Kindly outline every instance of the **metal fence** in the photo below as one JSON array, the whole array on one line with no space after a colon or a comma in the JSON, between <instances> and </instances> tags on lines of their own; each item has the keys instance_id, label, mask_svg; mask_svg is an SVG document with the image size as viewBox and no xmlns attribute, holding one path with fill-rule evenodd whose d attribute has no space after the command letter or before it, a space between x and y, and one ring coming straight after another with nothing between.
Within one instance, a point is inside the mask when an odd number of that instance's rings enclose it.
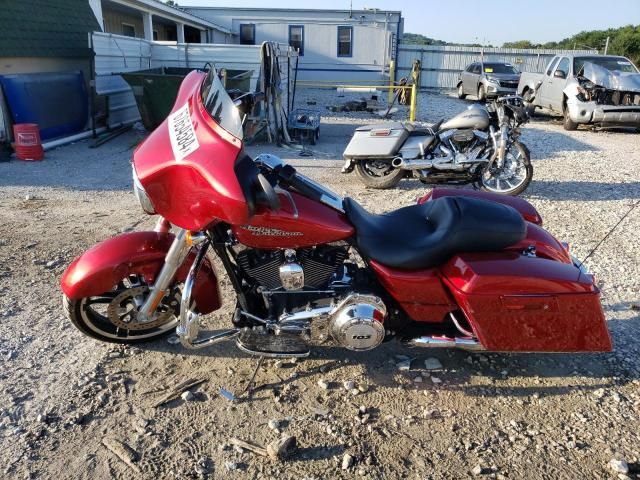
<instances>
[{"instance_id":1,"label":"metal fence","mask_svg":"<svg viewBox=\"0 0 640 480\"><path fill-rule=\"evenodd\" d=\"M256 90L260 79L262 62L260 45L178 44L174 42L150 42L146 40L99 32L94 32L91 36L91 44L94 54L94 73L96 94L108 97L109 125L113 126L123 123L130 123L140 118L132 90L119 74L121 73L166 66L171 67L202 68L209 62L217 67L233 70L252 70L251 89ZM281 81L285 88L290 79L289 73L295 64L296 53L287 45L275 44L281 75Z\"/></svg>"},{"instance_id":2,"label":"metal fence","mask_svg":"<svg viewBox=\"0 0 640 480\"><path fill-rule=\"evenodd\" d=\"M549 61L553 56L564 53L581 54L597 54L597 50L567 50L531 49L488 48L453 46L431 46L400 44L397 63L397 71L396 78L409 76L414 59L421 60L421 88L455 88L459 73L471 63L483 59L487 61L504 61L512 64L521 71L534 72L542 72Z\"/></svg>"}]
</instances>

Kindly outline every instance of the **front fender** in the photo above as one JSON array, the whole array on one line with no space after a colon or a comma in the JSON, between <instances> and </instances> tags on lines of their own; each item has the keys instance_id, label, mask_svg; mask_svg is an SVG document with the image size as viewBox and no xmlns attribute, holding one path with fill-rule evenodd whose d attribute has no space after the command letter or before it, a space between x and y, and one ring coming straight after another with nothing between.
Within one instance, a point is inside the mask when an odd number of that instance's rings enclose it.
<instances>
[{"instance_id":1,"label":"front fender","mask_svg":"<svg viewBox=\"0 0 640 480\"><path fill-rule=\"evenodd\" d=\"M131 274L143 275L147 283L153 283L164 263L164 259L175 237L171 233L148 232L133 232L122 234L97 244L74 260L64 273L60 282L63 293L70 299L74 300L99 295L110 290L121 280ZM209 260L205 258L192 293L199 312L203 314L209 313L219 308L221 304L216 274ZM175 276L178 281L184 281L194 258L194 254L190 254Z\"/></svg>"}]
</instances>

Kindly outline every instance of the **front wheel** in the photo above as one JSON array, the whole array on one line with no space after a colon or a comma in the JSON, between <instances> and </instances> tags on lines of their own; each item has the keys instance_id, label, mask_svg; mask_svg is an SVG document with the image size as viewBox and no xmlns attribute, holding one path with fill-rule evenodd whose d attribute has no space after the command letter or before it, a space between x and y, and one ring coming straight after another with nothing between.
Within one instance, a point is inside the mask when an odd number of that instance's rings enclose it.
<instances>
[{"instance_id":1,"label":"front wheel","mask_svg":"<svg viewBox=\"0 0 640 480\"><path fill-rule=\"evenodd\" d=\"M502 168L496 168L495 163L490 167L485 167L477 184L480 189L487 191L515 196L525 191L531 181L533 174L533 167L530 161L530 155L526 146L519 142L515 142L510 147L505 154L505 158Z\"/></svg>"},{"instance_id":2,"label":"front wheel","mask_svg":"<svg viewBox=\"0 0 640 480\"><path fill-rule=\"evenodd\" d=\"M356 167L357 172L364 184L368 187L378 189L387 189L396 187L404 175L404 170L392 166L390 160L370 160L368 159L359 161Z\"/></svg>"},{"instance_id":3,"label":"front wheel","mask_svg":"<svg viewBox=\"0 0 640 480\"><path fill-rule=\"evenodd\" d=\"M534 92L530 89L526 89L523 93L523 99L525 111L527 113L528 117L533 118L535 114L536 107L534 103Z\"/></svg>"},{"instance_id":4,"label":"front wheel","mask_svg":"<svg viewBox=\"0 0 640 480\"><path fill-rule=\"evenodd\" d=\"M478 93L477 97L480 102L485 102L486 100L486 89L484 85L482 84L481 84L478 89Z\"/></svg>"},{"instance_id":5,"label":"front wheel","mask_svg":"<svg viewBox=\"0 0 640 480\"><path fill-rule=\"evenodd\" d=\"M95 296L78 299L73 299L63 296L63 304L66 315L81 332L90 337L106 342L128 344L150 341L172 333L177 326L180 303L180 291L177 287L170 289L169 293L163 298L154 315L150 321L142 323L137 321L137 312L149 292L149 287L140 275L130 275L121 281L111 290Z\"/></svg>"},{"instance_id":6,"label":"front wheel","mask_svg":"<svg viewBox=\"0 0 640 480\"><path fill-rule=\"evenodd\" d=\"M573 131L577 130L579 124L570 119L568 108L567 109L566 104L563 109L563 113L564 117L563 122L563 128L568 131Z\"/></svg>"},{"instance_id":7,"label":"front wheel","mask_svg":"<svg viewBox=\"0 0 640 480\"><path fill-rule=\"evenodd\" d=\"M463 85L461 82L457 87L457 95L459 99L464 99L466 98L466 94L464 92Z\"/></svg>"}]
</instances>

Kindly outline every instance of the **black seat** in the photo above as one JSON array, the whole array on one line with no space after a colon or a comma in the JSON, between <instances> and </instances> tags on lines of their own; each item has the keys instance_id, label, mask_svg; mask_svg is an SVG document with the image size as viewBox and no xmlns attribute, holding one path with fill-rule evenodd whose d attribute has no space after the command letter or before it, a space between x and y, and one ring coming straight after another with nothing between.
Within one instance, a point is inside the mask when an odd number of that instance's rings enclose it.
<instances>
[{"instance_id":1,"label":"black seat","mask_svg":"<svg viewBox=\"0 0 640 480\"><path fill-rule=\"evenodd\" d=\"M411 270L435 267L447 261L456 253L500 250L516 243L526 236L526 225L520 214L513 208L498 203L466 197L443 197L435 200L402 208L382 215L376 215L368 212L354 200L350 198L344 199L344 207L347 216L355 228L357 241L360 252L367 257L389 267Z\"/></svg>"},{"instance_id":2,"label":"black seat","mask_svg":"<svg viewBox=\"0 0 640 480\"><path fill-rule=\"evenodd\" d=\"M444 119L442 119L430 126L420 125L409 123L404 124L405 128L408 132L409 136L420 136L431 135L438 132L443 122L444 124Z\"/></svg>"}]
</instances>

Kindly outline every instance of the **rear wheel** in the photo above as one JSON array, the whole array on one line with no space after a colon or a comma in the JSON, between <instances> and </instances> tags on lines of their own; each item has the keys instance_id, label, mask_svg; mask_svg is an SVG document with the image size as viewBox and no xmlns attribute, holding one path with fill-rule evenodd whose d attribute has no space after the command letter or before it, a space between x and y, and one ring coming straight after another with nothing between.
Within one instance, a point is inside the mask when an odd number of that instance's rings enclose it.
<instances>
[{"instance_id":1,"label":"rear wheel","mask_svg":"<svg viewBox=\"0 0 640 480\"><path fill-rule=\"evenodd\" d=\"M101 341L126 344L136 343L153 340L172 333L177 326L180 303L180 289L172 288L168 294L164 297L151 320L143 323L137 321L137 312L149 292L149 287L140 275L129 275L118 283L113 289L100 295L78 299L73 299L63 296L63 306L68 317L75 326L86 335Z\"/></svg>"},{"instance_id":2,"label":"rear wheel","mask_svg":"<svg viewBox=\"0 0 640 480\"><path fill-rule=\"evenodd\" d=\"M515 142L505 154L504 164L501 169L496 168L495 164L491 167L485 168L481 175L478 185L482 190L505 194L515 196L525 191L531 181L533 174L533 166L531 165L529 152L527 148L519 142Z\"/></svg>"},{"instance_id":3,"label":"rear wheel","mask_svg":"<svg viewBox=\"0 0 640 480\"><path fill-rule=\"evenodd\" d=\"M464 99L466 98L466 94L464 92L463 85L461 82L457 87L457 95L459 99Z\"/></svg>"},{"instance_id":4,"label":"rear wheel","mask_svg":"<svg viewBox=\"0 0 640 480\"><path fill-rule=\"evenodd\" d=\"M482 83L478 88L478 93L477 97L479 101L484 102L486 101L486 89L484 85Z\"/></svg>"},{"instance_id":5,"label":"rear wheel","mask_svg":"<svg viewBox=\"0 0 640 480\"><path fill-rule=\"evenodd\" d=\"M358 174L367 187L378 189L387 189L396 187L404 175L404 170L392 166L390 160L367 159L358 161L356 168Z\"/></svg>"}]
</instances>

